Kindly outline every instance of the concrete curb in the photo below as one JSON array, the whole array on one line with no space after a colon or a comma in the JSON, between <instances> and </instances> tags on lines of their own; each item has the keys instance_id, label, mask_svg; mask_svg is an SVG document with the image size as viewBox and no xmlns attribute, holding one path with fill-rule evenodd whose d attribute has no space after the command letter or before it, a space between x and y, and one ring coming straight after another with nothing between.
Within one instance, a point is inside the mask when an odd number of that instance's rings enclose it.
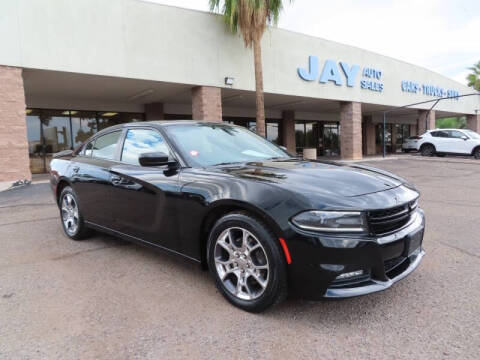
<instances>
[{"instance_id":1,"label":"concrete curb","mask_svg":"<svg viewBox=\"0 0 480 360\"><path fill-rule=\"evenodd\" d=\"M0 192L16 189L26 186L38 184L48 183L50 181L47 179L32 179L31 181L29 180L21 180L13 182L8 181L6 182L0 182Z\"/></svg>"}]
</instances>

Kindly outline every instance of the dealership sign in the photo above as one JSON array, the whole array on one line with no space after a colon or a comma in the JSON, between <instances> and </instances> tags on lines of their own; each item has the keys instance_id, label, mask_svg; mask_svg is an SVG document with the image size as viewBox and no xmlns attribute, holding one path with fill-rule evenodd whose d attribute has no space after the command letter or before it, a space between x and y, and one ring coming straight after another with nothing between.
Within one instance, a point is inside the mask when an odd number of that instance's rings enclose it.
<instances>
[{"instance_id":1,"label":"dealership sign","mask_svg":"<svg viewBox=\"0 0 480 360\"><path fill-rule=\"evenodd\" d=\"M410 81L401 81L401 88L403 92L407 92L417 94L421 94L429 96L438 97L450 97L454 98L458 101L459 92L455 90L451 89L445 89L440 87L427 84L421 84L416 82Z\"/></svg>"},{"instance_id":2,"label":"dealership sign","mask_svg":"<svg viewBox=\"0 0 480 360\"><path fill-rule=\"evenodd\" d=\"M351 65L343 61L337 62L333 60L326 60L320 73L320 66L318 56L309 56L309 64L308 69L298 67L297 72L300 78L306 81L314 81L318 79L319 82L325 84L330 81L339 86L343 86L345 81L346 87L354 87L360 72L360 66L355 64ZM379 92L383 92L384 86L382 80L382 71L380 70L369 67L364 67L361 72L362 79L360 81L360 85L361 89Z\"/></svg>"}]
</instances>

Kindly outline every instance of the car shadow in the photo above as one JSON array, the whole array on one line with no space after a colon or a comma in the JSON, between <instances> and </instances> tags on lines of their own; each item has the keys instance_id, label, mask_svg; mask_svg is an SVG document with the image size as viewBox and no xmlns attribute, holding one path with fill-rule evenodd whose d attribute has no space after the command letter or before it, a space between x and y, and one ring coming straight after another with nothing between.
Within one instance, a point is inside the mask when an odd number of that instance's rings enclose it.
<instances>
[{"instance_id":1,"label":"car shadow","mask_svg":"<svg viewBox=\"0 0 480 360\"><path fill-rule=\"evenodd\" d=\"M370 321L373 313L391 312L398 308L409 307L415 299L403 296L401 292L408 291L408 287L412 285L407 278L393 287L381 292L359 297L343 299L324 299L312 301L292 296L282 303L260 314L250 314L256 317L264 317L279 320L299 321L313 325L318 323L327 324ZM222 296L216 288L208 272L201 269L200 264L169 253L164 251L157 251L148 247L128 242L108 235L99 234L90 240L107 247L122 247L122 251L140 258L135 260L148 264L154 264L154 268L161 274L175 276L178 280L177 284L183 282L187 285L184 289L190 289L190 286L199 287L217 303L223 304L229 310L232 306L227 301L219 300ZM244 313L239 308L235 310Z\"/></svg>"}]
</instances>

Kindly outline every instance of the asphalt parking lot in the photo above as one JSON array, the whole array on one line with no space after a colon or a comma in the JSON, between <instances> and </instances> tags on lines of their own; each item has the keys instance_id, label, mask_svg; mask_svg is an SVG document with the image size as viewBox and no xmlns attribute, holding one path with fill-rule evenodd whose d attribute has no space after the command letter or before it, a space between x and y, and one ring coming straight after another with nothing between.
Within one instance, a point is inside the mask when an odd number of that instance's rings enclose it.
<instances>
[{"instance_id":1,"label":"asphalt parking lot","mask_svg":"<svg viewBox=\"0 0 480 360\"><path fill-rule=\"evenodd\" d=\"M424 244L427 254L417 271L385 292L348 300L312 302L292 299L262 314L248 314L229 305L218 292L206 272L201 272L196 265L100 234L89 240L81 242L70 241L63 235L56 207L46 183L0 193L0 359L86 359L90 358L113 359L141 358L146 359L188 358L205 359L282 359L286 358L327 359L479 359L480 348L480 160L447 158L427 159L407 156L400 159L370 162L369 165L392 171L415 183L422 193L421 206L426 211L427 227Z\"/></svg>"}]
</instances>

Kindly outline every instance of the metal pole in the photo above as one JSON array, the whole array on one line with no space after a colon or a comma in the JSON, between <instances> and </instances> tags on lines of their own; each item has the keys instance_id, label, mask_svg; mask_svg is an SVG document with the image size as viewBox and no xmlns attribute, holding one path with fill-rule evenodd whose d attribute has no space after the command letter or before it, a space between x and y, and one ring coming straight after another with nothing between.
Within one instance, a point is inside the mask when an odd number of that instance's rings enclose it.
<instances>
[{"instance_id":1,"label":"metal pole","mask_svg":"<svg viewBox=\"0 0 480 360\"><path fill-rule=\"evenodd\" d=\"M426 115L425 122L425 129L427 130L431 130L428 127L428 122L430 115L430 114L432 110L437 104L441 99L438 99L431 107L428 111Z\"/></svg>"},{"instance_id":2,"label":"metal pole","mask_svg":"<svg viewBox=\"0 0 480 360\"><path fill-rule=\"evenodd\" d=\"M383 156L385 159L386 155L386 143L385 139L386 135L386 112L384 112L383 117L383 140L382 138L383 146Z\"/></svg>"}]
</instances>

